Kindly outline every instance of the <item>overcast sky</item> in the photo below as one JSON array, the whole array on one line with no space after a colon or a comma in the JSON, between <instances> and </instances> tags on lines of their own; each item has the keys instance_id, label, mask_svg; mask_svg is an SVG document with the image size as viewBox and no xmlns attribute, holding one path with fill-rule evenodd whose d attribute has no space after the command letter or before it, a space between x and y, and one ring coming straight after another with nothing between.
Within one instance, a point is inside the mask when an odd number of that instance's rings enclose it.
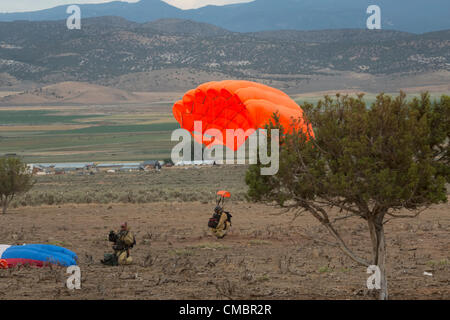
<instances>
[{"instance_id":1,"label":"overcast sky","mask_svg":"<svg viewBox=\"0 0 450 320\"><path fill-rule=\"evenodd\" d=\"M59 5L89 3L102 3L111 2L111 0L0 0L0 12L8 12L31 11L54 7ZM182 9L187 9L196 8L211 4L220 5L243 2L249 2L252 0L162 0L170 4L178 7ZM121 0L128 2L137 2L140 0Z\"/></svg>"}]
</instances>

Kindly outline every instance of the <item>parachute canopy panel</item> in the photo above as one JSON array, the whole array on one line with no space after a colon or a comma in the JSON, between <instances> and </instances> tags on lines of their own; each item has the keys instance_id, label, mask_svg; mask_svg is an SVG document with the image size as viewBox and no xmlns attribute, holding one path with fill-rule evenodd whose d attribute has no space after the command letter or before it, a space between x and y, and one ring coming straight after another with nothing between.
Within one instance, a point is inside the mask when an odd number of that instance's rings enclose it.
<instances>
[{"instance_id":1,"label":"parachute canopy panel","mask_svg":"<svg viewBox=\"0 0 450 320\"><path fill-rule=\"evenodd\" d=\"M183 129L188 130L198 142L211 146L218 144L224 145L236 151L255 130L263 128L272 121L274 113L278 113L280 123L286 132L292 131L293 120L298 120L296 126L304 132L309 132L312 137L314 136L311 126L306 124L303 118L303 111L299 105L286 94L279 90L256 82L236 80L224 80L226 81L204 83L197 88L187 92L182 99L174 104L173 115ZM227 141L226 129L241 130L247 133L244 142L234 138ZM211 129L215 129L222 133L222 140L204 133ZM202 122L201 132L197 132L194 126L195 122Z\"/></svg>"},{"instance_id":2,"label":"parachute canopy panel","mask_svg":"<svg viewBox=\"0 0 450 320\"><path fill-rule=\"evenodd\" d=\"M69 266L76 265L78 258L75 253L65 248L53 245L41 244L29 244L27 245L16 246L6 245L0 245L0 268L10 268L19 265L28 265L40 267L47 266L51 264L65 266Z\"/></svg>"},{"instance_id":3,"label":"parachute canopy panel","mask_svg":"<svg viewBox=\"0 0 450 320\"><path fill-rule=\"evenodd\" d=\"M231 196L230 192L226 191L219 191L217 194L217 195L222 197L225 198L230 198Z\"/></svg>"}]
</instances>

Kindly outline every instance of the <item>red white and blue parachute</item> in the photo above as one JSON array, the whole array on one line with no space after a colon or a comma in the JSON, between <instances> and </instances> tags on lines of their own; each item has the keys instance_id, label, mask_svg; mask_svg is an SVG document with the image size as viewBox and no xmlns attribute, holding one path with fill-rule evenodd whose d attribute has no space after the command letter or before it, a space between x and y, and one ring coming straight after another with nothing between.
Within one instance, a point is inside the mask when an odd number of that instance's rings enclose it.
<instances>
[{"instance_id":1,"label":"red white and blue parachute","mask_svg":"<svg viewBox=\"0 0 450 320\"><path fill-rule=\"evenodd\" d=\"M75 253L65 248L53 245L39 244L27 244L25 245L16 246L6 245L0 245L0 268L10 268L19 265L28 265L40 267L48 266L50 264L65 266L69 266L76 265L78 257Z\"/></svg>"}]
</instances>

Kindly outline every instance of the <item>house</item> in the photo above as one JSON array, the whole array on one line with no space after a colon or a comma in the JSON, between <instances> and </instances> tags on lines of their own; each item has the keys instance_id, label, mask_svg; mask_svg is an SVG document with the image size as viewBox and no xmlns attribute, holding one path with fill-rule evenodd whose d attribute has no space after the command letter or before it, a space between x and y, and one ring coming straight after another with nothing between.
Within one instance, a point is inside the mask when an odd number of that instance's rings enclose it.
<instances>
[{"instance_id":1,"label":"house","mask_svg":"<svg viewBox=\"0 0 450 320\"><path fill-rule=\"evenodd\" d=\"M160 170L162 168L162 164L159 161L155 160L147 160L149 161L145 161L140 165L142 170L148 171L156 169L156 170Z\"/></svg>"},{"instance_id":2,"label":"house","mask_svg":"<svg viewBox=\"0 0 450 320\"><path fill-rule=\"evenodd\" d=\"M45 175L50 173L51 164L44 164L38 163L36 164L27 164L27 167L29 171L30 169L32 173L38 175Z\"/></svg>"},{"instance_id":3,"label":"house","mask_svg":"<svg viewBox=\"0 0 450 320\"><path fill-rule=\"evenodd\" d=\"M94 163L57 163L59 164L55 164L53 168L54 168L55 174L62 174L58 172L69 173L87 173L94 167Z\"/></svg>"},{"instance_id":4,"label":"house","mask_svg":"<svg viewBox=\"0 0 450 320\"><path fill-rule=\"evenodd\" d=\"M123 164L113 163L99 163L94 167L96 167L98 171L113 173L119 170L123 167Z\"/></svg>"},{"instance_id":5,"label":"house","mask_svg":"<svg viewBox=\"0 0 450 320\"><path fill-rule=\"evenodd\" d=\"M120 168L121 173L122 172L132 172L139 171L141 170L141 166L139 165L126 165Z\"/></svg>"},{"instance_id":6,"label":"house","mask_svg":"<svg viewBox=\"0 0 450 320\"><path fill-rule=\"evenodd\" d=\"M110 173L112 173L120 171L133 171L140 170L140 165L142 164L135 162L129 162L125 163L97 163L95 167L98 171Z\"/></svg>"},{"instance_id":7,"label":"house","mask_svg":"<svg viewBox=\"0 0 450 320\"><path fill-rule=\"evenodd\" d=\"M168 167L166 168L172 167L174 166L174 162L173 164L172 160L168 160L170 161L163 161L163 167Z\"/></svg>"}]
</instances>

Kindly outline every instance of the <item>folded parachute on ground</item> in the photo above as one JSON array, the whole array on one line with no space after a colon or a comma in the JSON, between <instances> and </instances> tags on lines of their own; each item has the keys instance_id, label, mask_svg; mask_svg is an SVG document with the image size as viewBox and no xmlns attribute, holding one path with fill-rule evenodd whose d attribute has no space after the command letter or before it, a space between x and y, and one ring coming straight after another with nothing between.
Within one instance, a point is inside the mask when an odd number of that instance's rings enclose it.
<instances>
[{"instance_id":1,"label":"folded parachute on ground","mask_svg":"<svg viewBox=\"0 0 450 320\"><path fill-rule=\"evenodd\" d=\"M297 120L296 129L308 132L314 138L312 127L303 120L303 110L285 93L277 89L261 84L249 81L231 80L225 81L204 83L197 88L189 91L184 95L183 99L175 103L173 110L174 116L182 128L188 130L194 137L196 141L209 147L216 145L224 145L235 151L248 139L247 135L244 141L226 139L226 129L242 129L245 133L248 129L251 134L259 128L263 128L273 120L274 113L278 113L280 123L286 132L292 132L293 120ZM218 129L222 135L222 139L204 133L210 129ZM202 132L197 132L193 124L198 121L202 122Z\"/></svg>"},{"instance_id":2,"label":"folded parachute on ground","mask_svg":"<svg viewBox=\"0 0 450 320\"><path fill-rule=\"evenodd\" d=\"M19 265L28 265L40 267L48 266L50 264L66 266L76 265L78 257L75 253L65 248L53 245L39 244L30 244L26 245L16 246L4 245L0 245L0 268L10 268Z\"/></svg>"}]
</instances>

